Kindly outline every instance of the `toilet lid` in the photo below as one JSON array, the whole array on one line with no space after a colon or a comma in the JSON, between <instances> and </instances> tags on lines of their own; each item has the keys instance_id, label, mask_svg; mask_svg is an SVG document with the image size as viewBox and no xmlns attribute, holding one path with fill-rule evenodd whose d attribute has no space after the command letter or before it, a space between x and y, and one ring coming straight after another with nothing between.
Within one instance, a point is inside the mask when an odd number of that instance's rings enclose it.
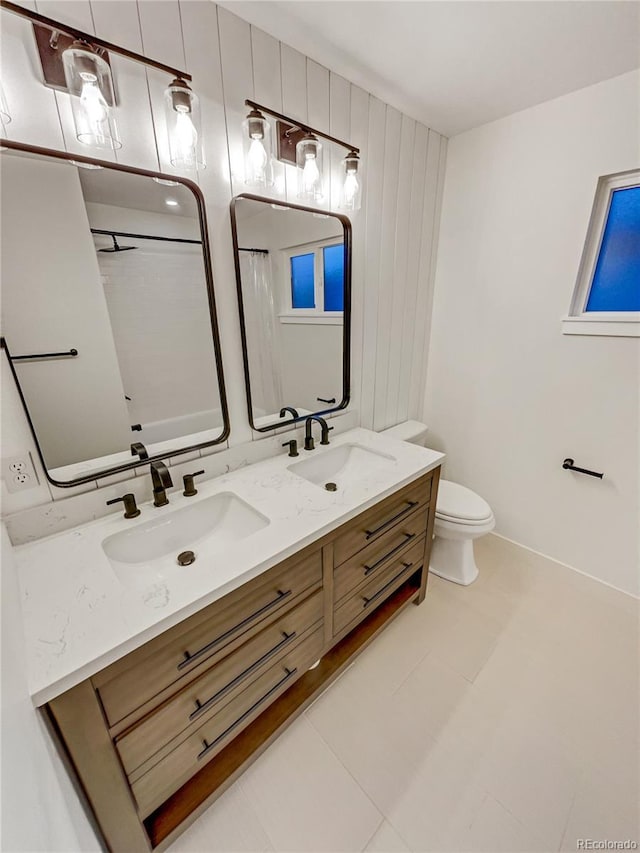
<instances>
[{"instance_id":1,"label":"toilet lid","mask_svg":"<svg viewBox=\"0 0 640 853\"><path fill-rule=\"evenodd\" d=\"M491 509L487 502L473 491L459 484L445 480L440 480L437 499L436 516L443 518L458 519L477 522L486 520L491 517L492 513Z\"/></svg>"}]
</instances>

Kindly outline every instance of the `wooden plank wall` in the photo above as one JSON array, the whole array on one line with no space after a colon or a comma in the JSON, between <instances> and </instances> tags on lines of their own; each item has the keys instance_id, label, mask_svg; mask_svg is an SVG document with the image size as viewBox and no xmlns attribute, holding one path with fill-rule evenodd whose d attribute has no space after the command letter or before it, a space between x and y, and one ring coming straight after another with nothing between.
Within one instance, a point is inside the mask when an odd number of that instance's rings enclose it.
<instances>
[{"instance_id":1,"label":"wooden plank wall","mask_svg":"<svg viewBox=\"0 0 640 853\"><path fill-rule=\"evenodd\" d=\"M446 139L226 10L206 0L22 0L23 5L194 74L194 87L201 99L207 167L196 176L206 198L232 430L230 446L253 439L246 415L228 206L233 195L243 191L242 125L245 98L252 98L350 141L362 148L364 188L362 211L354 214L353 396L363 426L378 430L420 415L424 393L438 224L446 150ZM84 154L88 149L76 142L68 96L44 87L29 23L2 11L2 81L13 119L4 132L12 139ZM169 81L166 75L116 56L111 59L120 103L117 116L124 147L110 156L121 163L170 172L163 112L163 91ZM340 181L342 150L325 146L326 204L336 208ZM291 201L295 201L296 175L293 166L276 166L276 188Z\"/></svg>"}]
</instances>

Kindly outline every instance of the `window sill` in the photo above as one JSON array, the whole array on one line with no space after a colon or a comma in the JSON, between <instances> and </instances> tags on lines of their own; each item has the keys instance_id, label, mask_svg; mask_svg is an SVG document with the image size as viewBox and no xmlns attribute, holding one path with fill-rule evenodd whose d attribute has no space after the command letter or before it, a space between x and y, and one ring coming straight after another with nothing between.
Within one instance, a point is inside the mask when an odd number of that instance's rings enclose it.
<instances>
[{"instance_id":1,"label":"window sill","mask_svg":"<svg viewBox=\"0 0 640 853\"><path fill-rule=\"evenodd\" d=\"M631 311L628 317L605 317L601 314L593 317L581 316L563 318L561 326L562 334L573 335L632 337L640 337L640 314Z\"/></svg>"},{"instance_id":2,"label":"window sill","mask_svg":"<svg viewBox=\"0 0 640 853\"><path fill-rule=\"evenodd\" d=\"M319 314L299 314L294 315L284 314L279 315L280 323L287 324L300 324L323 325L343 325L343 315Z\"/></svg>"}]
</instances>

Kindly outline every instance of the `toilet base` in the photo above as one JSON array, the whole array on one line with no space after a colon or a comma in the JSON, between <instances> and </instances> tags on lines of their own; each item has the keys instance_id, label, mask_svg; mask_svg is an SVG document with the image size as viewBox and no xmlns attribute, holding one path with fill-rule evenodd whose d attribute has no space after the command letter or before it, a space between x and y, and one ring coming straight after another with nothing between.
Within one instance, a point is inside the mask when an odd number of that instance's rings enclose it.
<instances>
[{"instance_id":1,"label":"toilet base","mask_svg":"<svg viewBox=\"0 0 640 853\"><path fill-rule=\"evenodd\" d=\"M432 544L429 571L444 579L463 585L468 585L477 579L479 571L475 562L472 539L445 539L436 535Z\"/></svg>"}]
</instances>

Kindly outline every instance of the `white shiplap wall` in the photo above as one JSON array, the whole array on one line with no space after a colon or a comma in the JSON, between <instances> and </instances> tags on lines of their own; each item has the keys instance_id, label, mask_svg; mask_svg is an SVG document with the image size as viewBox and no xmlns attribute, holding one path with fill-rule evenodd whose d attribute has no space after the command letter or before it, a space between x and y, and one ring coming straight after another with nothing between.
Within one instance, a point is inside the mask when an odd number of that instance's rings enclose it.
<instances>
[{"instance_id":1,"label":"white shiplap wall","mask_svg":"<svg viewBox=\"0 0 640 853\"><path fill-rule=\"evenodd\" d=\"M446 139L208 0L23 0L23 5L191 73L201 101L207 166L197 177L206 199L214 267L215 285L232 430L229 445L237 445L252 440L246 413L228 205L233 195L243 191L242 122L248 97L349 141L363 149L364 208L354 216L352 402L364 427L381 429L420 414L425 381L435 259ZM5 129L11 139L79 153L88 153L75 139L68 95L44 87L29 23L2 11L2 80L14 121ZM113 55L112 64L121 106L117 113L124 147L112 156L120 163L170 172L163 115L163 91L169 81L166 75ZM327 194L332 208L337 207L342 150L326 145ZM5 495L4 513L47 500L46 487L16 496ZM295 168L279 164L276 168L277 188L295 202ZM32 446L26 434L23 447Z\"/></svg>"}]
</instances>

